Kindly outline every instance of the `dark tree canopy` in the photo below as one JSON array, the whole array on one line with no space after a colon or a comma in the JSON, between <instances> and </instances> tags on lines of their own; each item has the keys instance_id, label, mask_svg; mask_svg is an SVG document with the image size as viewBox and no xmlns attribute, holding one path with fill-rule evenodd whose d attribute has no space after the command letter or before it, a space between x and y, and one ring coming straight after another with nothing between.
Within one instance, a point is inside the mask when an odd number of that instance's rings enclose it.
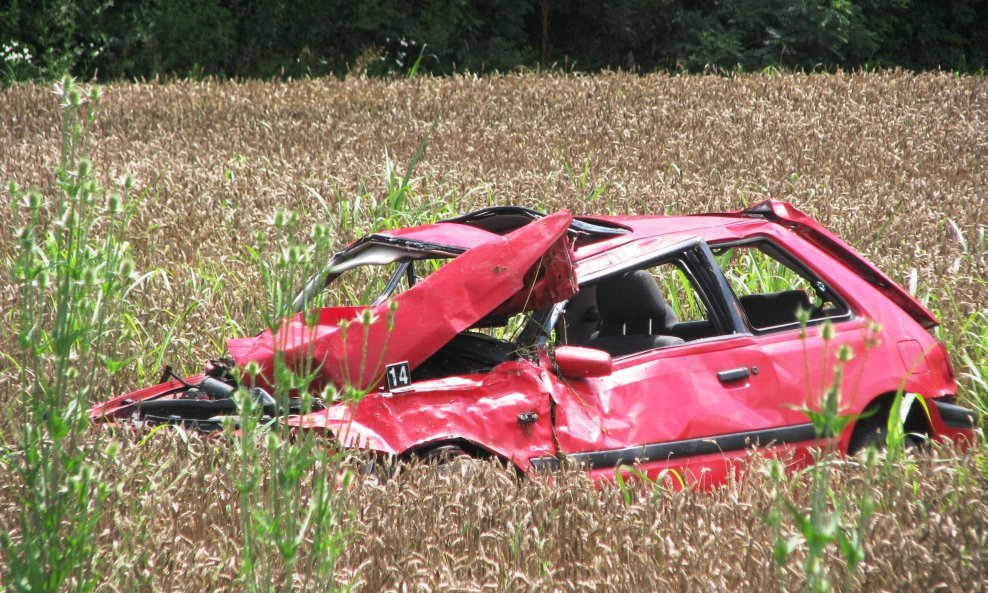
<instances>
[{"instance_id":1,"label":"dark tree canopy","mask_svg":"<svg viewBox=\"0 0 988 593\"><path fill-rule=\"evenodd\" d=\"M901 67L914 70L941 69L965 72L983 71L988 61L988 0L487 0L149 0L141 3L106 0L9 0L0 11L0 74L6 81L54 77L66 71L87 79L151 78L155 76L286 77L340 75L356 70L375 75L403 74L411 71L435 73L506 71L542 67L579 71L610 69L699 71L709 67L747 71L773 67L807 70L868 67Z\"/></svg>"}]
</instances>

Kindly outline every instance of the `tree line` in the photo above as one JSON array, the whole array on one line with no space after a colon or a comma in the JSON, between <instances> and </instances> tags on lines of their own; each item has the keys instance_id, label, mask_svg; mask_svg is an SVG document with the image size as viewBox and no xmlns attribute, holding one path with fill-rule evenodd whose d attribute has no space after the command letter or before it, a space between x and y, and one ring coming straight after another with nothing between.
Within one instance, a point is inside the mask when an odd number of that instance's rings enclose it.
<instances>
[{"instance_id":1,"label":"tree line","mask_svg":"<svg viewBox=\"0 0 988 593\"><path fill-rule=\"evenodd\" d=\"M900 67L915 70L940 69L963 72L983 72L988 62L988 0L276 0L8 0L0 12L0 75L9 80L54 78L67 71L80 78L102 80L165 77L289 77L343 75L354 71L384 76L414 73L497 72L542 68L592 72L607 69L646 71L759 70L772 67L805 70Z\"/></svg>"}]
</instances>

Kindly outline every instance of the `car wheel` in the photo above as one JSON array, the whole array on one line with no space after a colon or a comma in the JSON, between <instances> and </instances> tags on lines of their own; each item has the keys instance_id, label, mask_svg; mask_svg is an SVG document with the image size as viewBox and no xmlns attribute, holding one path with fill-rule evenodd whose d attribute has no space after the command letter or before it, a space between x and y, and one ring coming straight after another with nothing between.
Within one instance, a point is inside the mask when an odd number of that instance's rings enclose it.
<instances>
[{"instance_id":1,"label":"car wheel","mask_svg":"<svg viewBox=\"0 0 988 593\"><path fill-rule=\"evenodd\" d=\"M423 463L434 467L439 475L463 478L471 471L475 471L482 460L471 455L458 445L442 445L422 453L419 457Z\"/></svg>"},{"instance_id":2,"label":"car wheel","mask_svg":"<svg viewBox=\"0 0 988 593\"><path fill-rule=\"evenodd\" d=\"M887 445L888 430L887 425L888 419L879 414L870 418L863 420L855 430L848 447L848 455L856 455L870 448L884 451ZM906 433L904 447L908 452L918 450L925 442L925 436Z\"/></svg>"}]
</instances>

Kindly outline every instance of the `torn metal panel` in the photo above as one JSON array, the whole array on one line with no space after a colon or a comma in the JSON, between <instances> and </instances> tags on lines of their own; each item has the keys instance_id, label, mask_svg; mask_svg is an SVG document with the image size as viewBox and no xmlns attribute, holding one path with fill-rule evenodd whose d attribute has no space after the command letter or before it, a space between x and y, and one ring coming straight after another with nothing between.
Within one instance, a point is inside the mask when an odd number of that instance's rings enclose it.
<instances>
[{"instance_id":1,"label":"torn metal panel","mask_svg":"<svg viewBox=\"0 0 988 593\"><path fill-rule=\"evenodd\" d=\"M380 305L368 307L342 307L322 309L314 326L307 323L305 314L299 314L274 331L266 330L256 337L230 340L227 345L230 355L240 366L250 361L260 364L262 380L269 386L273 384L275 354L283 356L288 367L300 371L314 367L318 374L315 389L327 384L364 390L375 387L382 379L385 365L405 360L413 370L455 336L472 326L516 294L527 292L525 282L530 270L544 259L560 269L547 269L533 287L541 287L539 298L566 298L574 291L575 282L565 234L573 217L564 211L535 221L503 237L498 236L464 253L403 293Z\"/></svg>"},{"instance_id":2,"label":"torn metal panel","mask_svg":"<svg viewBox=\"0 0 988 593\"><path fill-rule=\"evenodd\" d=\"M562 237L553 244L536 265L531 268L525 278L524 285L529 288L519 291L475 325L482 327L488 325L493 321L502 319L519 312L541 310L567 299L578 291L572 257L572 249L573 241Z\"/></svg>"},{"instance_id":3,"label":"torn metal panel","mask_svg":"<svg viewBox=\"0 0 988 593\"><path fill-rule=\"evenodd\" d=\"M165 397L172 396L185 390L186 386L183 382L176 380L172 380L141 389L131 393L125 394L97 404L90 408L89 417L92 422L103 422L126 416L138 402ZM203 379L204 375L197 375L184 380L188 383L197 384Z\"/></svg>"},{"instance_id":4,"label":"torn metal panel","mask_svg":"<svg viewBox=\"0 0 988 593\"><path fill-rule=\"evenodd\" d=\"M324 430L336 437L343 446L369 449L390 454L397 454L433 443L455 440L476 443L512 462L523 470L528 468L529 459L554 454L549 396L544 369L526 360L505 362L486 374L425 381L393 392L378 391L368 394L358 405L338 404L320 412L290 420L292 424L305 428ZM534 414L534 422L519 422L519 415Z\"/></svg>"}]
</instances>

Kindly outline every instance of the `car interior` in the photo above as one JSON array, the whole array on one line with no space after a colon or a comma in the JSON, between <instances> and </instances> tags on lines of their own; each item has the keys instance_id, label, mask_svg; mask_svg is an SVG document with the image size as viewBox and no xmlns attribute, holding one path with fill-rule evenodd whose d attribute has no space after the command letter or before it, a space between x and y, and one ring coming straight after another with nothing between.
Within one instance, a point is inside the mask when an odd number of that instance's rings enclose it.
<instances>
[{"instance_id":1,"label":"car interior","mask_svg":"<svg viewBox=\"0 0 988 593\"><path fill-rule=\"evenodd\" d=\"M808 295L804 290L796 289L776 292L745 295L738 298L741 307L748 321L753 328L763 329L797 323L799 319L799 310L810 311L814 310Z\"/></svg>"},{"instance_id":2,"label":"car interior","mask_svg":"<svg viewBox=\"0 0 988 593\"><path fill-rule=\"evenodd\" d=\"M596 284L585 286L569 302L557 328L563 343L583 346L604 350L616 357L679 344L716 335L716 330L708 319L679 320L675 311L667 302L652 270L638 269L607 277Z\"/></svg>"},{"instance_id":3,"label":"car interior","mask_svg":"<svg viewBox=\"0 0 988 593\"><path fill-rule=\"evenodd\" d=\"M800 311L807 311L809 324L827 319L841 319L850 317L850 309L838 295L822 281L814 276L794 257L766 240L716 247L713 251L750 327L756 333L789 329L800 323Z\"/></svg>"},{"instance_id":4,"label":"car interior","mask_svg":"<svg viewBox=\"0 0 988 593\"><path fill-rule=\"evenodd\" d=\"M671 261L663 264L619 273L585 286L569 301L555 329L560 343L594 348L606 351L615 357L672 346L719 335L687 270L680 261ZM718 249L717 254L744 320L753 333L790 329L800 322L800 311L808 311L810 323L827 318L849 317L848 307L821 282L811 276L773 246L761 243Z\"/></svg>"},{"instance_id":5,"label":"car interior","mask_svg":"<svg viewBox=\"0 0 988 593\"><path fill-rule=\"evenodd\" d=\"M606 351L616 358L718 336L725 333L711 318L695 277L684 259L675 258L616 273L582 286L568 301L554 328L557 343L587 347ZM785 253L763 242L717 248L714 253L737 300L731 299L753 334L791 329L800 323L800 311L808 311L810 323L849 315L849 309L821 282L807 273ZM436 378L455 374L488 372L499 364L523 354L526 346L535 342L536 334L546 332L541 325L532 321L541 315L533 315L519 326L520 331L499 331L495 328L476 327L459 335L413 372L415 379Z\"/></svg>"}]
</instances>

